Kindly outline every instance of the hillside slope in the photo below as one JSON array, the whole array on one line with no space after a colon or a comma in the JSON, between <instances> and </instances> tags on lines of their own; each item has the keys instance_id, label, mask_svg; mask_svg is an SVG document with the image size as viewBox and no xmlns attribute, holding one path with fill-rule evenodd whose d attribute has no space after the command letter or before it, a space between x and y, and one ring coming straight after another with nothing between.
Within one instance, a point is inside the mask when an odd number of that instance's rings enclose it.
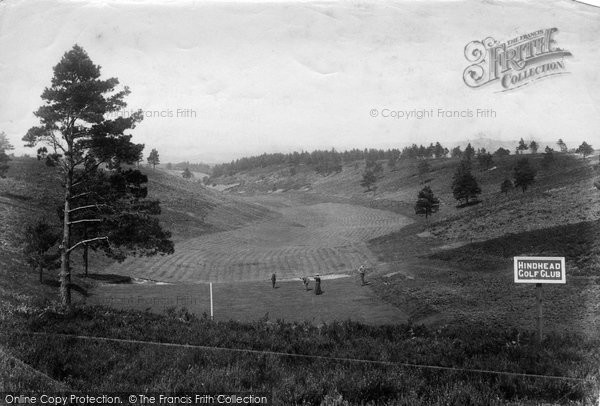
<instances>
[{"instance_id":1,"label":"hillside slope","mask_svg":"<svg viewBox=\"0 0 600 406\"><path fill-rule=\"evenodd\" d=\"M40 219L59 227L60 222L57 213L63 192L55 168L51 168L33 158L16 158L11 161L6 178L0 180L0 295L8 302L18 302L32 295L39 297L53 297L55 286L41 285L37 282L37 276L26 264L21 255L22 236L26 226ZM197 182L187 181L164 172L141 168L149 177L149 197L161 200L162 213L160 219L164 228L172 232L175 242L217 231L232 230L253 222L275 217L276 213L264 206L250 203L206 188ZM90 273L99 272L113 262L103 256L91 253L90 258ZM80 256L76 251L73 257L73 274L78 275L81 271ZM57 274L50 272L48 278L49 285L55 285ZM76 283L86 284L76 279Z\"/></svg>"},{"instance_id":2,"label":"hillside slope","mask_svg":"<svg viewBox=\"0 0 600 406\"><path fill-rule=\"evenodd\" d=\"M343 198L357 203L401 212L414 217L414 207L419 190L428 184L440 201L440 209L429 221L428 229L435 236L452 242L481 241L510 233L516 233L560 225L600 219L600 194L593 183L600 174L597 155L583 159L577 155L556 153L554 164L545 169L541 166L542 154L526 155L538 172L534 184L524 193L513 188L507 195L500 193L500 185L504 179L513 179L513 167L521 156L496 157L490 170L482 170L473 162L473 173L482 191L479 204L459 209L451 191L452 178L459 163L456 159L428 159L430 169L427 173L419 174L419 161L402 161L394 170L390 170L382 160L384 172L380 175L374 192L367 192L360 185L365 163L360 161L345 164L341 172L327 176L316 175L310 167L291 168L283 165L244 172L228 177L212 179L215 183L238 185L226 190L231 194L276 193L287 191L297 191L316 194L332 198Z\"/></svg>"}]
</instances>

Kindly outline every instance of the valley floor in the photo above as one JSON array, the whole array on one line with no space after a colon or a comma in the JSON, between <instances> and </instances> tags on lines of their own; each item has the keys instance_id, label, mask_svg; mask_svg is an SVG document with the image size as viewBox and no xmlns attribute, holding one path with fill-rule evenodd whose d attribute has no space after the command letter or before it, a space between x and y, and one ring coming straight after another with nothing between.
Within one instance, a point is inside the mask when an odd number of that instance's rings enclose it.
<instances>
[{"instance_id":1,"label":"valley floor","mask_svg":"<svg viewBox=\"0 0 600 406\"><path fill-rule=\"evenodd\" d=\"M283 195L267 195L246 198L251 204L263 206L276 214L265 219L255 221L239 228L207 234L176 243L175 255L141 259L132 257L121 263L110 267L105 272L168 282L227 282L269 280L274 272L278 278L292 279L319 274L352 273L361 265L374 266L378 262L367 247L368 240L400 230L412 221L406 217L392 212L343 203L320 202L313 204L305 204Z\"/></svg>"},{"instance_id":2,"label":"valley floor","mask_svg":"<svg viewBox=\"0 0 600 406\"><path fill-rule=\"evenodd\" d=\"M384 302L367 286L362 286L357 277L344 277L333 279L322 278L322 295L314 295L314 281L307 292L300 280L278 282L273 289L270 281L252 282L230 282L213 284L214 319L218 321L234 320L239 321L274 320L283 320L287 322L298 322L307 321L318 325L335 321L351 320L374 325L405 323L409 316L400 308ZM104 305L123 309L148 310L164 314L169 308L184 307L189 311L198 315L210 314L209 284L190 284L176 283L166 285L147 283L137 284L103 285L96 288L86 302L93 305Z\"/></svg>"}]
</instances>

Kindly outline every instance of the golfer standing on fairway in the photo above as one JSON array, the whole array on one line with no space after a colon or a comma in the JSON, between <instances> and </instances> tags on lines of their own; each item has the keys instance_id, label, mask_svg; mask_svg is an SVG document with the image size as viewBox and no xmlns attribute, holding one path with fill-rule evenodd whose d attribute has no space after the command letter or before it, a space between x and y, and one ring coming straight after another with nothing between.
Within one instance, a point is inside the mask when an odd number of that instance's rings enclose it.
<instances>
[{"instance_id":1,"label":"golfer standing on fairway","mask_svg":"<svg viewBox=\"0 0 600 406\"><path fill-rule=\"evenodd\" d=\"M276 282L276 275L274 272L271 277L272 287L275 288Z\"/></svg>"},{"instance_id":2,"label":"golfer standing on fairway","mask_svg":"<svg viewBox=\"0 0 600 406\"><path fill-rule=\"evenodd\" d=\"M304 285L306 291L310 290L309 289L309 280L308 276L303 276L300 278Z\"/></svg>"},{"instance_id":3,"label":"golfer standing on fairway","mask_svg":"<svg viewBox=\"0 0 600 406\"><path fill-rule=\"evenodd\" d=\"M321 285L321 279L319 275L320 274L317 274L314 279L315 279L315 294L318 295L322 294Z\"/></svg>"},{"instance_id":4,"label":"golfer standing on fairway","mask_svg":"<svg viewBox=\"0 0 600 406\"><path fill-rule=\"evenodd\" d=\"M365 279L366 267L363 265L361 265L358 270L361 279L361 283L364 287L365 283Z\"/></svg>"}]
</instances>

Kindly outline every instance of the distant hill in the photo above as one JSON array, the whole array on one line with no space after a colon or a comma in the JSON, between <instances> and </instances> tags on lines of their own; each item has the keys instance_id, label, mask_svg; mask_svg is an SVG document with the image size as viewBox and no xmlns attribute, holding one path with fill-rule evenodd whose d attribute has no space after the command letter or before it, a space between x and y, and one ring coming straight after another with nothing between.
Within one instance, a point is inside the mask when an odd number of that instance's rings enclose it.
<instances>
[{"instance_id":1,"label":"distant hill","mask_svg":"<svg viewBox=\"0 0 600 406\"><path fill-rule=\"evenodd\" d=\"M195 172L202 173L210 175L212 171L212 166L208 164L202 163L191 163L188 161L184 161L186 162L181 162L172 164L172 169L177 170L184 171L187 167L190 171Z\"/></svg>"},{"instance_id":2,"label":"distant hill","mask_svg":"<svg viewBox=\"0 0 600 406\"><path fill-rule=\"evenodd\" d=\"M476 150L483 148L487 151L491 153L495 152L499 148L505 148L514 153L520 139L510 140L500 140L483 137L478 137L474 138L470 138L459 142L455 144L460 146L462 150L470 143L472 147ZM539 152L542 152L546 146L550 146L550 148L557 149L556 145L556 141L542 141L535 139L539 146ZM524 141L528 144L532 141L533 138L523 137Z\"/></svg>"},{"instance_id":3,"label":"distant hill","mask_svg":"<svg viewBox=\"0 0 600 406\"><path fill-rule=\"evenodd\" d=\"M472 147L476 150L483 148L487 151L491 153L495 152L499 148L505 148L514 153L515 149L518 144L519 140L511 140L507 141L488 138L473 138L455 143L463 149L470 143Z\"/></svg>"}]
</instances>

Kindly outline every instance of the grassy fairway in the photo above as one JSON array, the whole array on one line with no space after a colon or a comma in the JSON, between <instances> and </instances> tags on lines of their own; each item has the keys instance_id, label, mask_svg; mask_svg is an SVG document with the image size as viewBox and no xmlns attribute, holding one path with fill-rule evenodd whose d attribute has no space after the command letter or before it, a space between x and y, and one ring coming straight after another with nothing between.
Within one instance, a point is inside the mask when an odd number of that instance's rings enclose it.
<instances>
[{"instance_id":1,"label":"grassy fairway","mask_svg":"<svg viewBox=\"0 0 600 406\"><path fill-rule=\"evenodd\" d=\"M300 280L279 282L274 290L269 281L230 283L213 283L214 308L215 320L233 320L244 321L264 319L267 314L269 320L308 321L318 324L331 322L335 320L351 320L371 324L405 323L408 317L398 308L382 302L368 286L361 286L358 280L346 277L337 279L326 279L322 281L323 294L318 296L313 292L314 282L310 286L311 290L305 291ZM210 313L209 284L179 284L159 285L149 284L138 284L103 285L94 290L94 294L86 300L90 304L109 305L124 309L149 310L156 312L163 312L170 307L184 307L196 314Z\"/></svg>"},{"instance_id":2,"label":"grassy fairway","mask_svg":"<svg viewBox=\"0 0 600 406\"><path fill-rule=\"evenodd\" d=\"M407 218L391 212L347 204L335 203L320 203L307 205L282 196L247 198L249 205L259 204L278 215L250 223L240 228L207 234L176 243L175 254L170 256L146 259L130 258L122 264L116 264L105 272L172 282L223 282L267 280L273 272L284 278L297 278L303 275L326 274L353 271L362 264L375 264L376 260L366 245L367 240L399 230L411 221Z\"/></svg>"},{"instance_id":3,"label":"grassy fairway","mask_svg":"<svg viewBox=\"0 0 600 406\"><path fill-rule=\"evenodd\" d=\"M93 291L88 303L162 312L169 307L184 307L196 314L209 313L208 285L200 282L214 282L215 316L216 320L258 320L268 315L269 320L308 321L316 324L349 319L371 324L402 323L409 318L401 309L381 301L368 286L363 286L354 278L323 279L324 295L316 296L312 290L306 292L298 277L305 275L344 273L356 276L354 271L362 264L376 265L377 260L366 246L368 240L400 229L411 221L407 217L391 212L342 203L322 203L306 204L282 195L263 196L244 198L248 205L257 205L277 215L249 223L241 228L211 233L176 243L175 255L147 259L131 258L123 263L111 266L105 272L169 282L173 284L142 284L102 285ZM275 272L280 282L275 290L271 288L269 276Z\"/></svg>"}]
</instances>

